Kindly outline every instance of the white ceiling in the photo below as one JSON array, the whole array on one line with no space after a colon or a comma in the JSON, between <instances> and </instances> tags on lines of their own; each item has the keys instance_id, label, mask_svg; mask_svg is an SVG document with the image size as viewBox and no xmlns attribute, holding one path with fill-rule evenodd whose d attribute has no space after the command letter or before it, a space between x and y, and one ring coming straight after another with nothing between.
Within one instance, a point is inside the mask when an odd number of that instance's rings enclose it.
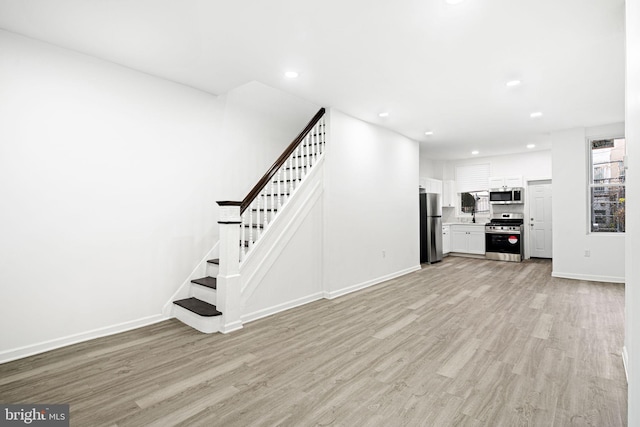
<instances>
[{"instance_id":1,"label":"white ceiling","mask_svg":"<svg viewBox=\"0 0 640 427\"><path fill-rule=\"evenodd\" d=\"M218 95L248 81L257 80L322 105L335 108L366 121L377 123L419 141L432 158L466 158L476 148L481 156L526 151L526 143L537 143L536 149L550 148L550 131L624 121L624 0L468 0L454 7L441 0L324 0L320 1L288 0L0 0L0 28L104 59ZM293 80L282 77L285 70L297 70L301 76ZM509 89L505 84L510 79L520 79L523 85ZM542 111L542 118L529 118L533 111ZM391 113L386 119L377 116L382 110ZM433 130L434 136L424 136L425 130Z\"/></svg>"}]
</instances>

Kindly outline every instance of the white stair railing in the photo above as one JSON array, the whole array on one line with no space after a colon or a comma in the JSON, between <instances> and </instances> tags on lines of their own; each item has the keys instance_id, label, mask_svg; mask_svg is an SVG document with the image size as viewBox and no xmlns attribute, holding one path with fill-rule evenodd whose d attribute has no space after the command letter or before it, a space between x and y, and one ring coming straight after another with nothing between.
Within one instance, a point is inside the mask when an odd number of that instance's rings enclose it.
<instances>
[{"instance_id":1,"label":"white stair railing","mask_svg":"<svg viewBox=\"0 0 640 427\"><path fill-rule=\"evenodd\" d=\"M245 199L241 207L240 257L241 264L246 258L277 216L279 211L286 205L290 197L295 191L314 165L318 162L324 151L326 141L325 136L325 123L324 116L320 116L316 121L292 148L286 157L282 160L280 165L275 164L272 173L265 175L266 179L254 192L255 196L251 200Z\"/></svg>"},{"instance_id":2,"label":"white stair railing","mask_svg":"<svg viewBox=\"0 0 640 427\"><path fill-rule=\"evenodd\" d=\"M221 332L229 332L242 327L240 308L240 265L247 259L254 247L269 228L279 213L287 204L291 197L312 169L321 159L325 150L326 139L325 118L325 109L321 108L298 136L292 142L249 193L242 202L223 201L218 203L220 210L219 222L220 234L219 273L217 277L217 307L222 313Z\"/></svg>"}]
</instances>

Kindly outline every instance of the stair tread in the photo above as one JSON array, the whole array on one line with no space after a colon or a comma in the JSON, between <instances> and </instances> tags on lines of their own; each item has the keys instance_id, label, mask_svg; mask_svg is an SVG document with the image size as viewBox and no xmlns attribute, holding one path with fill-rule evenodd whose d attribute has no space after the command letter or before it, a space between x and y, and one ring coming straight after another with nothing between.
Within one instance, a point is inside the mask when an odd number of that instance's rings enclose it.
<instances>
[{"instance_id":1,"label":"stair tread","mask_svg":"<svg viewBox=\"0 0 640 427\"><path fill-rule=\"evenodd\" d=\"M219 265L219 258L215 258L215 259L208 260L207 262L213 264Z\"/></svg>"},{"instance_id":2,"label":"stair tread","mask_svg":"<svg viewBox=\"0 0 640 427\"><path fill-rule=\"evenodd\" d=\"M204 317L209 317L218 316L223 314L217 310L216 306L208 303L204 301L198 299L194 297L184 299L175 301L173 303L190 311Z\"/></svg>"},{"instance_id":3,"label":"stair tread","mask_svg":"<svg viewBox=\"0 0 640 427\"><path fill-rule=\"evenodd\" d=\"M217 279L213 277L208 276L201 278L192 280L191 282L197 284L214 289L216 289L217 285Z\"/></svg>"}]
</instances>

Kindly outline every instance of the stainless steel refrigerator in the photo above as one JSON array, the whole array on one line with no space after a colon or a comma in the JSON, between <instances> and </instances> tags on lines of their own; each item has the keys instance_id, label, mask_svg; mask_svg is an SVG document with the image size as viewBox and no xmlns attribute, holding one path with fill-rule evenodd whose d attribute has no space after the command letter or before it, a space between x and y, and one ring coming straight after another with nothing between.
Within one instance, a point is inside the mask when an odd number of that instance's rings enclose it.
<instances>
[{"instance_id":1,"label":"stainless steel refrigerator","mask_svg":"<svg viewBox=\"0 0 640 427\"><path fill-rule=\"evenodd\" d=\"M440 198L440 194L420 192L420 263L431 263L442 261L442 211Z\"/></svg>"}]
</instances>

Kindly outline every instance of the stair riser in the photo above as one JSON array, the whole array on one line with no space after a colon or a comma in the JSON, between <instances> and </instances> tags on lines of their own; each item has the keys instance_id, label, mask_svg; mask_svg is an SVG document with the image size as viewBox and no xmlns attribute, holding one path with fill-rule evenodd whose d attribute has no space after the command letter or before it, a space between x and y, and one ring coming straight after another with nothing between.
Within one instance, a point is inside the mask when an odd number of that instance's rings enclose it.
<instances>
[{"instance_id":1,"label":"stair riser","mask_svg":"<svg viewBox=\"0 0 640 427\"><path fill-rule=\"evenodd\" d=\"M206 276L215 277L217 277L219 270L219 266L218 264L206 263Z\"/></svg>"},{"instance_id":2,"label":"stair riser","mask_svg":"<svg viewBox=\"0 0 640 427\"><path fill-rule=\"evenodd\" d=\"M201 300L213 305L217 305L217 297L216 299L217 294L216 290L203 286L196 284L191 284L190 289L189 296L194 297Z\"/></svg>"},{"instance_id":3,"label":"stair riser","mask_svg":"<svg viewBox=\"0 0 640 427\"><path fill-rule=\"evenodd\" d=\"M180 306L174 305L173 308L173 315L179 320L197 330L204 333L214 333L220 331L222 316L202 317Z\"/></svg>"}]
</instances>

